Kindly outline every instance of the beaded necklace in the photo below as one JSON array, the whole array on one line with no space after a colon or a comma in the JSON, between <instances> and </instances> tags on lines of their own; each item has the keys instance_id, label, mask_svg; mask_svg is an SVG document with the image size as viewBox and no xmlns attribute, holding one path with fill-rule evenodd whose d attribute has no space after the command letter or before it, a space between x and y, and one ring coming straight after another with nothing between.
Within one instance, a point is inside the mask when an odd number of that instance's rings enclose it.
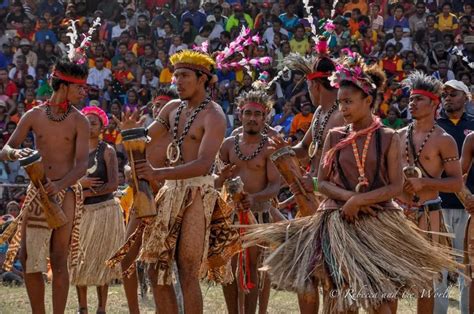
<instances>
[{"instance_id":1,"label":"beaded necklace","mask_svg":"<svg viewBox=\"0 0 474 314\"><path fill-rule=\"evenodd\" d=\"M338 106L336 102L330 109L324 118L320 126L320 117L322 113L322 109L318 111L316 119L314 127L313 125L312 141L308 149L308 154L310 158L314 157L318 151L321 146L322 148L323 135L327 124L330 118L334 111L337 111Z\"/></svg>"},{"instance_id":2,"label":"beaded necklace","mask_svg":"<svg viewBox=\"0 0 474 314\"><path fill-rule=\"evenodd\" d=\"M369 146L373 133L374 132L369 132L371 133L368 133L365 141L364 144L362 152L362 158L360 158L360 157L356 141L356 139L355 139L351 142L354 156L358 170L359 174L358 180L358 184L356 185L355 190L358 194L363 186L368 187L369 183L367 178L365 174L365 165Z\"/></svg>"},{"instance_id":3,"label":"beaded necklace","mask_svg":"<svg viewBox=\"0 0 474 314\"><path fill-rule=\"evenodd\" d=\"M243 155L243 154L240 149L239 140L239 135L237 134L234 138L234 150L236 154L239 159L245 161L249 161L253 159L261 152L264 147L265 143L268 141L268 137L266 135L262 135L262 138L257 148L251 155L247 156Z\"/></svg>"},{"instance_id":4,"label":"beaded necklace","mask_svg":"<svg viewBox=\"0 0 474 314\"><path fill-rule=\"evenodd\" d=\"M46 104L46 114L49 120L56 122L60 122L65 120L71 112L72 110L72 105L68 104L66 111L60 116L58 117L54 117L52 112L51 111L51 106L48 101Z\"/></svg>"},{"instance_id":5,"label":"beaded necklace","mask_svg":"<svg viewBox=\"0 0 474 314\"><path fill-rule=\"evenodd\" d=\"M173 141L168 145L167 150L167 158L171 163L175 163L179 160L184 161L181 152L181 147L183 143L185 137L188 133L198 113L203 110L206 105L212 100L208 97L192 112L192 114L186 122L182 133L178 138L178 130L179 120L183 109L187 106L187 102L183 101L180 104L177 110L173 127Z\"/></svg>"}]
</instances>

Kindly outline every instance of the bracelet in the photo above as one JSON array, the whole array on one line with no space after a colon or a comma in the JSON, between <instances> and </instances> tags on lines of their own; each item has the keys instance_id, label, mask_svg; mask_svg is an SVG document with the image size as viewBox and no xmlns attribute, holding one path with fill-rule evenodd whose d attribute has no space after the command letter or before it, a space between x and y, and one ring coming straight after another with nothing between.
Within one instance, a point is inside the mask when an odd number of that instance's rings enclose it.
<instances>
[{"instance_id":1,"label":"bracelet","mask_svg":"<svg viewBox=\"0 0 474 314\"><path fill-rule=\"evenodd\" d=\"M14 161L14 159L15 149L11 148L10 148L7 153L7 159L10 161Z\"/></svg>"},{"instance_id":2,"label":"bracelet","mask_svg":"<svg viewBox=\"0 0 474 314\"><path fill-rule=\"evenodd\" d=\"M313 182L313 190L314 192L318 192L318 178L316 177L314 177L312 178Z\"/></svg>"}]
</instances>

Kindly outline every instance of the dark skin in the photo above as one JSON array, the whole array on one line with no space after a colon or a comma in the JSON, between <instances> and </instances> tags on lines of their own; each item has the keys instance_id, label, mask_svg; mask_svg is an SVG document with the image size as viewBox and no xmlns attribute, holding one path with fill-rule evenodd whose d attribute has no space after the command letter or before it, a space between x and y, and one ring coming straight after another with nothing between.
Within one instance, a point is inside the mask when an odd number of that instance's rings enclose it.
<instances>
[{"instance_id":1,"label":"dark skin","mask_svg":"<svg viewBox=\"0 0 474 314\"><path fill-rule=\"evenodd\" d=\"M472 162L474 158L474 133L470 133L466 138L463 145L461 160L461 165L462 169L463 177L466 178L472 166ZM470 214L474 213L474 197L468 197L466 204L466 209Z\"/></svg>"},{"instance_id":2,"label":"dark skin","mask_svg":"<svg viewBox=\"0 0 474 314\"><path fill-rule=\"evenodd\" d=\"M444 158L458 157L457 145L453 138L441 128L437 126L429 139L426 143L420 156L420 161L426 169L434 178L405 178L403 193L397 197L405 203L412 203L414 193L420 198L420 204L428 200L432 200L437 198L440 192L454 193L460 191L462 187L462 174L459 160L447 162L443 162ZM429 131L435 123L435 114L438 104L426 96L414 94L410 96L409 108L415 121L415 126L413 132L413 139L416 151L417 152ZM440 231L440 211L431 211L429 214L430 226L427 225L427 218L423 213L419 219L418 226L425 231L429 228L435 232ZM426 313L433 310L434 306L434 298L418 298L418 313ZM402 143L402 148L404 152L407 135L407 127L399 131ZM401 160L403 167L407 166L406 156ZM433 241L438 242L440 236L432 235ZM441 178L442 171L446 174L446 178Z\"/></svg>"},{"instance_id":3,"label":"dark skin","mask_svg":"<svg viewBox=\"0 0 474 314\"><path fill-rule=\"evenodd\" d=\"M115 192L118 187L118 163L115 151L108 143L104 152L104 158L106 166L108 182L103 182L98 178L86 176L81 178L80 182L84 189L83 198L109 194ZM90 113L87 117L90 126L89 153L96 150L99 142L99 137L103 128L102 124L98 116ZM108 285L98 286L97 289L98 298L99 302L97 311L105 312L107 299ZM79 308L86 309L85 313L87 314L87 286L76 286L79 304Z\"/></svg>"},{"instance_id":4,"label":"dark skin","mask_svg":"<svg viewBox=\"0 0 474 314\"><path fill-rule=\"evenodd\" d=\"M337 95L337 90L326 89L321 83L316 80L308 80L308 88L312 104L317 108L312 120L311 127L306 133L302 141L292 147L299 159L305 161L308 157L308 150L310 145L313 140L313 135L316 130L316 123L320 128L322 123L327 116L330 109L336 101ZM322 152L322 148L320 146L311 162L311 172L304 175L301 181L302 186L307 193L312 193L314 188L312 177L317 176ZM315 293L311 295L298 294L298 300L301 314L318 312L319 306L319 299L318 290L315 288ZM332 128L344 125L345 122L340 112L336 110L329 119L322 136L322 142L323 144L329 130ZM295 201L291 196L289 199L279 204L279 208L284 208ZM303 193L298 186L290 185L291 192L295 195ZM284 145L283 140L279 139L273 139L279 148ZM319 119L319 123L316 121L319 111L322 111ZM314 284L316 287L319 283L315 280Z\"/></svg>"},{"instance_id":5,"label":"dark skin","mask_svg":"<svg viewBox=\"0 0 474 314\"><path fill-rule=\"evenodd\" d=\"M54 122L48 119L45 110L45 105L34 108L23 115L15 131L1 152L0 159L5 160L9 151L14 148L13 159L17 159L30 154L31 150L22 150L18 149L31 130L35 135L37 148L41 156L48 182L44 186L47 193L52 196L73 185L86 173L88 161L88 150L89 124L87 120L78 110L73 107L72 111L66 119L61 122ZM75 209L75 196L72 191L68 191L65 196L62 207L68 220L67 224L53 231L51 241L51 248L50 253L53 276L53 313L64 313L67 299L69 284L69 277L67 263L72 226ZM25 274L25 282L33 313L45 313L44 298L44 280L40 272L36 273ZM60 103L67 100L72 104L78 103L84 95L80 85L72 84L67 85L61 84L59 90L53 92L51 99L52 104ZM26 224L23 224L22 237L22 247L20 259L25 267L26 263L25 238ZM51 109L53 116L58 117L63 113L59 107L53 105ZM58 147L61 147L61 153L58 153Z\"/></svg>"},{"instance_id":6,"label":"dark skin","mask_svg":"<svg viewBox=\"0 0 474 314\"><path fill-rule=\"evenodd\" d=\"M154 122L147 131L151 141L147 144L146 149L147 159L153 167L164 167L166 164L166 149L171 140L171 135L165 131L161 124ZM123 277L124 288L130 313L139 313L138 288L138 282L137 273L135 272L129 277ZM127 270L137 257L141 246L141 236L131 247L128 253L121 262L122 271ZM136 217L132 210L126 232L127 239L136 229L140 221ZM160 100L153 104L153 117L156 118L168 101ZM125 115L124 121L128 121L133 124L138 118L138 112L131 116L128 111ZM155 181L150 181L154 190L156 193L162 182ZM155 300L159 300L158 295L154 289L154 294ZM123 122L114 118L119 125ZM137 123L141 125L143 121ZM157 301L154 306L158 306Z\"/></svg>"},{"instance_id":7,"label":"dark skin","mask_svg":"<svg viewBox=\"0 0 474 314\"><path fill-rule=\"evenodd\" d=\"M220 176L216 181L216 186L221 186L225 179L232 177L240 176L244 184L245 197L242 203L242 207L247 210L252 210L256 202L268 201L278 195L280 184L280 176L278 171L270 159L273 149L269 148L268 141L264 148L254 159L247 161L240 160L236 154L234 148L235 136L231 136L225 140L220 149L220 158L229 165L225 167ZM260 299L260 304L266 304L263 308L260 306L259 313L266 313L266 306L268 303L268 294L259 295L259 278L258 274L259 258L263 250L258 247L249 248L250 260L251 281L256 285L248 294L244 294L243 291L239 291L236 279L231 284L223 286L224 295L229 313L239 313L239 304L243 304L243 311L246 313L255 313L257 306L257 300ZM263 136L261 133L265 125L266 112L261 108L243 105L240 118L243 124L243 132L240 136L239 141L239 146L242 153L245 156L251 155L257 148ZM263 290L269 292L270 287L268 282L266 282ZM235 256L232 262L235 272L235 267L237 263L237 256Z\"/></svg>"},{"instance_id":8,"label":"dark skin","mask_svg":"<svg viewBox=\"0 0 474 314\"><path fill-rule=\"evenodd\" d=\"M389 185L367 192L361 193L346 190L337 186L329 180L329 173L330 167L325 167L321 163L318 173L319 191L330 199L345 201L345 203L341 209L341 217L349 222L354 222L359 218L359 214L368 214L376 217L376 213L371 207L377 208L377 204L390 199L401 193L403 184L400 148L400 140L398 135L394 133L388 151L385 157L388 168ZM353 130L357 131L369 127L373 122L372 109L371 105L372 101L372 97L365 94L353 87L341 87L338 92L339 109L343 116L347 124L351 124ZM392 308L393 304L389 302L384 302L378 308L370 309L375 313L392 313ZM323 149L324 156L330 148L329 140L326 139ZM359 151L363 147L364 136L356 141ZM391 130L383 129L383 132L394 132Z\"/></svg>"},{"instance_id":9,"label":"dark skin","mask_svg":"<svg viewBox=\"0 0 474 314\"><path fill-rule=\"evenodd\" d=\"M149 181L178 180L202 176L208 173L214 161L224 137L226 128L225 116L220 106L211 101L197 116L184 140L181 151L185 164L175 164L170 167L154 168L149 161L137 164L136 169L138 177ZM184 215L177 247L177 261L179 273L179 278L183 292L184 306L190 313L202 313L203 304L199 281L199 271L204 244L205 225L202 200L197 196ZM182 134L187 116L206 99L205 83L209 80L206 75L198 76L194 71L187 69L175 69L174 73L179 99L188 101L188 106L183 110L178 123L178 134ZM177 313L177 302L173 287L169 285L157 286L153 286L155 296L160 296L157 303L158 312L171 313ZM161 111L159 116L173 126L179 100L169 102ZM156 132L158 137L165 134L169 131L157 121L150 126L150 132ZM138 113L121 122L125 126L136 126ZM156 274L151 270L152 283Z\"/></svg>"}]
</instances>

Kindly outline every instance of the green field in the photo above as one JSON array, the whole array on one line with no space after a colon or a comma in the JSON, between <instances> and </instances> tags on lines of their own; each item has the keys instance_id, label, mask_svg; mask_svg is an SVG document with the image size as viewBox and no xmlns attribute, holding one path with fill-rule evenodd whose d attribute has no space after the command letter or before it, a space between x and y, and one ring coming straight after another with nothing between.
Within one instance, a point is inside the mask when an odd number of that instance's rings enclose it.
<instances>
[{"instance_id":1,"label":"green field","mask_svg":"<svg viewBox=\"0 0 474 314\"><path fill-rule=\"evenodd\" d=\"M26 292L25 287L8 287L0 286L0 313L4 314L17 313L29 313L30 309ZM291 293L272 290L268 313L298 313L298 308L296 296ZM225 305L222 293L221 288L217 286L202 285L202 289L204 298L204 312L216 314L219 313L226 313ZM120 284L110 287L107 312L110 313L128 313L124 293ZM410 299L400 301L398 313L416 313L416 300ZM77 310L77 300L75 290L73 287L70 291L66 313L75 313ZM152 297L149 293L148 297L142 300L141 305L142 313L154 313L154 309ZM459 313L458 309L458 302L452 298L459 296L457 289L452 289L451 294L449 314ZM97 301L95 291L95 289L89 289L89 313L95 313ZM48 284L47 289L47 313L52 312L51 301L51 288Z\"/></svg>"}]
</instances>

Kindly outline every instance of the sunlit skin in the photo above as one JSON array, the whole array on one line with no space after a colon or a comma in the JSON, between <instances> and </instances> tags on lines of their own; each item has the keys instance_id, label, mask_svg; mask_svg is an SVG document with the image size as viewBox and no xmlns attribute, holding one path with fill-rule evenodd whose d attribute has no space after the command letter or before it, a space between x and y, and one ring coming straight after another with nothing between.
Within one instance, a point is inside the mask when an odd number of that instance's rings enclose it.
<instances>
[{"instance_id":1,"label":"sunlit skin","mask_svg":"<svg viewBox=\"0 0 474 314\"><path fill-rule=\"evenodd\" d=\"M391 136L391 142L385 156L386 160L389 182L387 185L368 192L357 193L353 191L349 191L337 186L329 180L329 173L330 167L324 167L322 163L318 171L319 191L329 198L346 202L341 209L341 217L349 222L354 222L363 213L369 215L376 216L376 212L370 207L377 206L377 204L390 199L399 194L402 189L402 171L400 161L400 142L398 136L395 134ZM372 107L372 96L367 96L354 86L342 86L338 91L337 99L339 104L339 109L343 116L347 124L350 124L353 131L360 131L370 126L373 122ZM372 310L376 313L392 313L393 308L393 304L389 302L384 302L377 308ZM356 140L359 150L361 150L366 137L364 135ZM325 155L330 148L329 141L324 142L323 155ZM382 128L381 132L393 133L393 130Z\"/></svg>"},{"instance_id":2,"label":"sunlit skin","mask_svg":"<svg viewBox=\"0 0 474 314\"><path fill-rule=\"evenodd\" d=\"M224 163L228 164L221 172L220 177L215 181L216 187L220 187L227 178L240 176L244 184L245 197L242 203L243 208L252 210L256 202L267 201L277 196L280 185L279 173L269 158L273 152L268 142L262 151L253 159L249 161L240 160L236 154L234 148L235 136L231 136L225 140L220 149L220 157ZM259 313L267 313L267 308L270 288L269 281L265 282L263 290L259 293L259 282L258 267L262 249L258 247L249 248L251 280L256 286L248 294L244 294L239 288L236 279L231 284L223 286L228 312L238 314L239 307L244 309L245 313L256 313L257 301L259 299ZM243 132L239 137L239 146L242 153L246 156L251 155L257 148L262 138L262 131L265 125L267 112L262 108L250 105L244 105L239 115L243 125ZM237 255L232 262L234 273L237 265Z\"/></svg>"},{"instance_id":3,"label":"sunlit skin","mask_svg":"<svg viewBox=\"0 0 474 314\"><path fill-rule=\"evenodd\" d=\"M104 159L107 171L108 182L104 182L99 178L86 176L81 178L80 182L84 190L83 194L84 198L95 196L105 195L116 191L118 187L118 163L115 151L110 145L107 145L104 152ZM96 150L99 142L99 137L103 129L102 123L97 115L91 114L86 116L89 122L90 127L89 146L89 152L92 152ZM105 312L106 308L108 288L108 285L106 285L97 287L97 293L99 302L97 310ZM87 286L76 286L76 290L78 295L79 308L86 309L86 311L80 312L87 314Z\"/></svg>"},{"instance_id":4,"label":"sunlit skin","mask_svg":"<svg viewBox=\"0 0 474 314\"><path fill-rule=\"evenodd\" d=\"M458 155L457 150L457 145L453 138L437 125L434 131L425 145L419 159L426 171L435 178L427 178L426 175L421 178L405 178L403 193L396 197L406 204L412 204L416 206L413 201L415 193L419 198L418 204L422 204L426 201L438 199L439 192L455 192L460 191L462 184L460 161L455 161L444 163L441 159L455 157ZM413 140L415 147L417 153L428 133L435 123L435 114L438 107L438 103L423 95L412 94L409 99L409 109L415 122L415 126L413 132ZM418 313L427 313L433 310L434 306L434 298L420 298L418 301ZM441 211L432 211L429 213L430 229L433 231L440 231ZM405 147L407 136L407 127L399 130L402 146L403 156L401 162L403 167L408 166L406 158ZM418 221L418 225L421 229L428 230L426 214L421 214ZM440 237L433 235L432 237L433 241L438 242ZM447 177L441 178L443 171ZM413 164L413 152L410 161Z\"/></svg>"},{"instance_id":5,"label":"sunlit skin","mask_svg":"<svg viewBox=\"0 0 474 314\"><path fill-rule=\"evenodd\" d=\"M169 167L153 167L149 161L137 163L135 168L138 177L150 181L178 180L203 176L207 175L213 164L225 135L226 125L226 120L221 106L211 101L197 116L183 142L181 149L184 164L179 161ZM183 295L184 307L194 313L201 313L203 306L202 296L199 283L199 271L201 264L202 251L204 246L205 226L201 198L197 196L186 210L183 219L177 247L176 258ZM180 100L169 101L159 113L159 117L173 126L177 109L181 100L187 101L187 106L183 111L178 122L178 134L182 133L189 114L206 99L206 82L210 79L205 75L198 76L196 72L188 69L180 68L173 72ZM177 302L173 287L169 285L153 285L153 292L157 311L165 313L178 313ZM139 126L139 115L137 111L132 114L126 113L120 122L121 130ZM151 138L165 136L170 133L160 122L154 122L150 125L148 134ZM148 271L152 282L156 282L157 274L152 264ZM137 251L129 253L126 258L129 266L133 261ZM129 308L131 312L136 313L136 309L132 310L129 302ZM124 270L126 265L121 263Z\"/></svg>"},{"instance_id":6,"label":"sunlit skin","mask_svg":"<svg viewBox=\"0 0 474 314\"><path fill-rule=\"evenodd\" d=\"M46 114L46 105L41 105L30 110L22 116L17 127L0 154L0 160L6 160L10 149L14 148L13 160L29 155L32 150L19 148L31 130L35 136L36 148L40 153L46 176L48 180L44 187L47 193L52 196L73 185L86 173L88 162L88 150L89 124L87 120L76 108L72 107L71 112L66 119L60 122L51 121ZM50 254L53 277L52 287L53 291L53 313L64 313L67 299L69 284L68 263L67 263L73 218L75 214L75 194L71 191L67 191L62 206L68 221L66 225L54 230L52 234ZM72 104L78 103L84 95L83 85L73 84L61 84L58 90L54 91L50 100L52 104L51 111L54 117L61 116L64 112L57 104L68 101ZM25 273L25 282L33 313L45 313L44 298L45 293L43 275L39 273ZM26 265L26 235L26 224L22 225L22 247L20 258L24 268ZM58 154L58 147L62 149Z\"/></svg>"}]
</instances>

